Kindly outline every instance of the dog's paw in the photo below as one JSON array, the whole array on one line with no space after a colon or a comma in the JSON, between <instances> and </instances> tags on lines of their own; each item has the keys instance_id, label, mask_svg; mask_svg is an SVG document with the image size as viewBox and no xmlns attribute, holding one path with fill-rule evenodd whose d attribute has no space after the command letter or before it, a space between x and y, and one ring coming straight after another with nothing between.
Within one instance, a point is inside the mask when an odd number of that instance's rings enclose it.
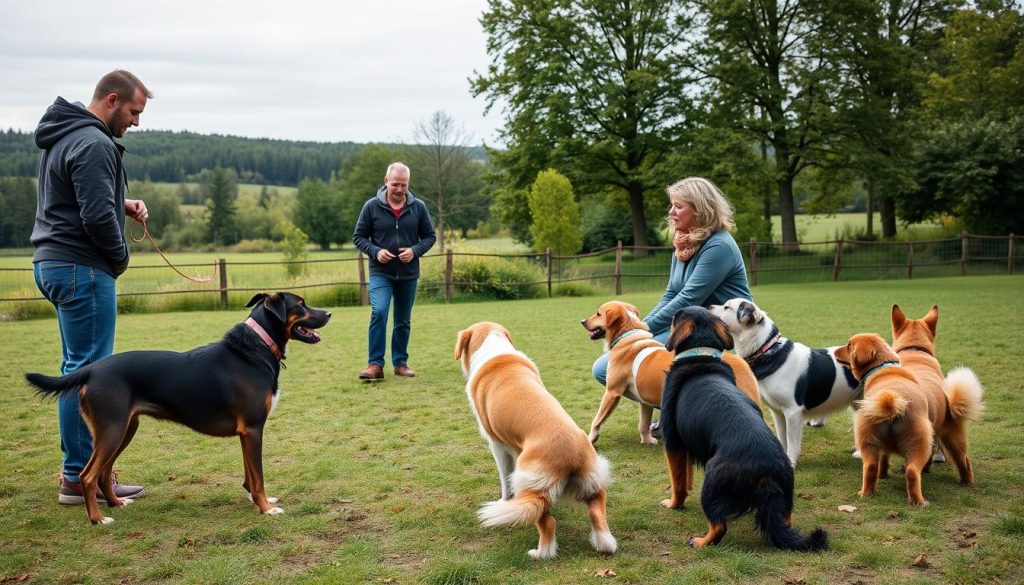
<instances>
[{"instance_id":1,"label":"dog's paw","mask_svg":"<svg viewBox=\"0 0 1024 585\"><path fill-rule=\"evenodd\" d=\"M272 505L275 504L279 503L279 498L270 496L267 496L267 502ZM252 494L247 492L247 494L251 502L255 503L255 501L252 495Z\"/></svg>"},{"instance_id":2,"label":"dog's paw","mask_svg":"<svg viewBox=\"0 0 1024 585\"><path fill-rule=\"evenodd\" d=\"M120 503L119 506L123 507L132 504L136 500L129 498L122 498Z\"/></svg>"},{"instance_id":3,"label":"dog's paw","mask_svg":"<svg viewBox=\"0 0 1024 585\"><path fill-rule=\"evenodd\" d=\"M613 554L617 549L617 542L613 535L609 531L605 530L603 531L592 531L590 538L591 543L597 552L604 554Z\"/></svg>"},{"instance_id":4,"label":"dog's paw","mask_svg":"<svg viewBox=\"0 0 1024 585\"><path fill-rule=\"evenodd\" d=\"M687 545L691 548L695 549L699 546L696 541L695 537L689 537L687 540Z\"/></svg>"},{"instance_id":5,"label":"dog's paw","mask_svg":"<svg viewBox=\"0 0 1024 585\"><path fill-rule=\"evenodd\" d=\"M591 432L588 436L589 439L592 444L596 444L600 435L600 433L592 431Z\"/></svg>"},{"instance_id":6,"label":"dog's paw","mask_svg":"<svg viewBox=\"0 0 1024 585\"><path fill-rule=\"evenodd\" d=\"M269 509L265 512L264 513L268 515L279 515L284 514L284 510L281 508L276 506Z\"/></svg>"},{"instance_id":7,"label":"dog's paw","mask_svg":"<svg viewBox=\"0 0 1024 585\"><path fill-rule=\"evenodd\" d=\"M684 504L680 503L675 503L670 497L669 499L665 499L660 502L661 506L668 509L682 509Z\"/></svg>"},{"instance_id":8,"label":"dog's paw","mask_svg":"<svg viewBox=\"0 0 1024 585\"><path fill-rule=\"evenodd\" d=\"M114 518L110 517L103 516L99 521L93 524L100 524L104 525L114 523Z\"/></svg>"},{"instance_id":9,"label":"dog's paw","mask_svg":"<svg viewBox=\"0 0 1024 585\"><path fill-rule=\"evenodd\" d=\"M908 500L911 505L913 505L921 507L925 507L931 504L930 503L930 502L923 498L920 502L916 502L912 500Z\"/></svg>"},{"instance_id":10,"label":"dog's paw","mask_svg":"<svg viewBox=\"0 0 1024 585\"><path fill-rule=\"evenodd\" d=\"M857 492L858 497L868 497L872 495L873 491L870 491L862 490Z\"/></svg>"},{"instance_id":11,"label":"dog's paw","mask_svg":"<svg viewBox=\"0 0 1024 585\"><path fill-rule=\"evenodd\" d=\"M641 436L640 440L641 444L650 445L658 445L658 440L649 435L646 436Z\"/></svg>"},{"instance_id":12,"label":"dog's paw","mask_svg":"<svg viewBox=\"0 0 1024 585\"><path fill-rule=\"evenodd\" d=\"M557 555L557 546L553 541L549 546L543 547L539 547L536 549L532 549L528 551L528 556L536 560L545 560L553 558Z\"/></svg>"}]
</instances>

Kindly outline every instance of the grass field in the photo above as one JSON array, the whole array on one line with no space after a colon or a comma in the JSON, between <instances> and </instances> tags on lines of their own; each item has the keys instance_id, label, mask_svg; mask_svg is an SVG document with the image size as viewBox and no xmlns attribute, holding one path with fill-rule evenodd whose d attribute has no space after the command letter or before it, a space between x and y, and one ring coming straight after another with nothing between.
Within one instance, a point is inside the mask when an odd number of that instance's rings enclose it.
<instances>
[{"instance_id":1,"label":"grass field","mask_svg":"<svg viewBox=\"0 0 1024 585\"><path fill-rule=\"evenodd\" d=\"M457 330L480 319L505 323L518 347L535 360L547 385L581 427L588 428L602 393L589 374L600 345L589 342L578 322L605 299L592 297L495 303L419 304L415 311L410 363L421 376L364 386L354 376L365 363L367 307L337 308L319 346L293 345L280 379L281 402L267 425L264 464L269 492L281 498L285 516L261 517L241 490L242 470L238 441L205 437L173 424L147 419L117 465L122 480L146 485L147 496L129 507L105 512L117 520L110 526L89 526L83 507L57 505L55 491L60 457L54 404L37 400L21 378L25 371L57 372L60 349L54 320L3 323L0 409L7 419L0 434L0 582L27 580L33 583L554 583L956 583L1017 582L1024 569L1024 413L1021 404L1024 376L1017 349L1024 337L1024 276L997 276L922 280L761 286L754 294L788 337L816 346L838 344L855 332L876 331L888 337L890 304L898 302L912 317L922 316L934 302L940 306L938 357L945 367L969 365L986 385L986 415L969 429L976 485L961 486L949 466L939 465L923 479L927 508L908 506L900 474L882 482L875 497L859 499L860 466L850 455L852 437L849 411L836 412L823 429L807 429L797 474L794 524L801 532L820 525L830 533L831 549L823 554L782 553L770 548L755 531L750 516L735 520L720 547L693 552L685 541L706 528L697 490L681 512L658 507L669 485L661 449L637 443L635 404L623 403L605 428L597 448L612 461L614 479L608 501L609 524L620 545L618 554L604 558L590 548L585 508L565 501L555 506L560 556L540 563L525 556L536 543L535 528L483 529L475 521L476 508L499 495L494 463L470 412L460 368L451 355ZM182 350L216 339L246 315L244 311L120 316L117 351L160 348ZM653 305L656 293L626 296L644 309ZM836 510L846 503L858 507L852 514Z\"/></svg>"}]
</instances>

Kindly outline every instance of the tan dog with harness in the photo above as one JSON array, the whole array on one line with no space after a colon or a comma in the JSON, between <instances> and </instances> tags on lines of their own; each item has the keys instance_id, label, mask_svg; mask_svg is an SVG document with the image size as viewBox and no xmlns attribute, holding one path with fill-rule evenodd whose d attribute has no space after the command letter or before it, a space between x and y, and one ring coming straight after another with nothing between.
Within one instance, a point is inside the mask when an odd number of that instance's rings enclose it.
<instances>
[{"instance_id":1,"label":"tan dog with harness","mask_svg":"<svg viewBox=\"0 0 1024 585\"><path fill-rule=\"evenodd\" d=\"M646 323L642 321L635 306L621 301L610 301L601 305L596 314L580 322L589 332L592 340L605 339L609 356L605 393L591 427L589 437L592 442L597 442L603 425L624 396L640 404L638 428L642 444L657 444L657 440L651 435L650 424L654 407L660 409L665 378L675 356L661 343L653 338ZM726 354L722 359L734 371L737 386L761 408L761 403L756 379L749 366L744 360L733 354Z\"/></svg>"}]
</instances>

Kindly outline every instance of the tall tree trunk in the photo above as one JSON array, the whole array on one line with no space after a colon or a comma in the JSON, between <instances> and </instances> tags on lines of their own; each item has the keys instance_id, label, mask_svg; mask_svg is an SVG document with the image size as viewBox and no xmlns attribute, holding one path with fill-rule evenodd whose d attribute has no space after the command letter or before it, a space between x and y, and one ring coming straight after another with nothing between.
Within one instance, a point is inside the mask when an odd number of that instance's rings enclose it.
<instances>
[{"instance_id":1,"label":"tall tree trunk","mask_svg":"<svg viewBox=\"0 0 1024 585\"><path fill-rule=\"evenodd\" d=\"M869 178L866 183L867 197L867 213L866 232L869 240L873 234L873 216L875 192L875 184L873 179Z\"/></svg>"},{"instance_id":2,"label":"tall tree trunk","mask_svg":"<svg viewBox=\"0 0 1024 585\"><path fill-rule=\"evenodd\" d=\"M795 207L793 193L793 177L786 172L778 181L780 214L782 234L783 249L793 251L799 250L799 245L795 224Z\"/></svg>"},{"instance_id":3,"label":"tall tree trunk","mask_svg":"<svg viewBox=\"0 0 1024 585\"><path fill-rule=\"evenodd\" d=\"M649 245L647 237L647 229L644 208L644 190L642 185L638 183L630 183L628 192L635 246L644 247ZM641 250L636 251L636 257L643 257L647 255L647 250Z\"/></svg>"},{"instance_id":4,"label":"tall tree trunk","mask_svg":"<svg viewBox=\"0 0 1024 585\"><path fill-rule=\"evenodd\" d=\"M883 196L879 198L880 216L882 235L882 239L891 239L896 237L896 222L895 201L893 197L889 196Z\"/></svg>"}]
</instances>

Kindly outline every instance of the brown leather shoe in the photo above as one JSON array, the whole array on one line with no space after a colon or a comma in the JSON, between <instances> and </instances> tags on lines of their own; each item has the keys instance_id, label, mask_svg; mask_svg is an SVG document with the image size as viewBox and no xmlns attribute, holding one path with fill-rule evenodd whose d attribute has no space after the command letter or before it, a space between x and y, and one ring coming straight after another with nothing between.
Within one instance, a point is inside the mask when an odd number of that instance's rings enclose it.
<instances>
[{"instance_id":1,"label":"brown leather shoe","mask_svg":"<svg viewBox=\"0 0 1024 585\"><path fill-rule=\"evenodd\" d=\"M375 364L369 364L364 370L359 373L358 378L366 382L380 381L384 379L383 369L382 366Z\"/></svg>"},{"instance_id":2,"label":"brown leather shoe","mask_svg":"<svg viewBox=\"0 0 1024 585\"><path fill-rule=\"evenodd\" d=\"M402 365L394 367L394 375L402 377L407 377L411 378L416 376L416 372L406 365Z\"/></svg>"}]
</instances>

